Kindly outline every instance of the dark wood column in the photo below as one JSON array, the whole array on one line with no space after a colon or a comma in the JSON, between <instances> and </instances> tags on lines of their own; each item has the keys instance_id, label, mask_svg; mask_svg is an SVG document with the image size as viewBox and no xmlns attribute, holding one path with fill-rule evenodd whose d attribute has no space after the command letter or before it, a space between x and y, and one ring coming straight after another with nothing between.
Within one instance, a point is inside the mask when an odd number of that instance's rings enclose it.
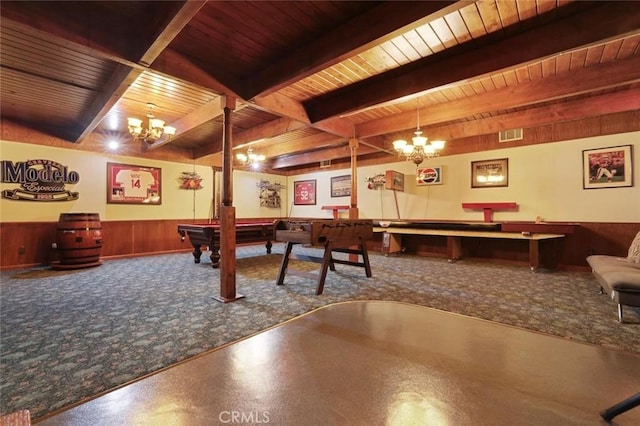
<instances>
[{"instance_id":1,"label":"dark wood column","mask_svg":"<svg viewBox=\"0 0 640 426\"><path fill-rule=\"evenodd\" d=\"M224 115L223 140L222 199L220 210L220 292L219 296L213 298L224 303L230 302L245 297L236 293L236 243L235 220L235 207L233 207L233 173L232 150L233 141L232 128L232 112L235 108L235 98L227 96L221 98Z\"/></svg>"},{"instance_id":2,"label":"dark wood column","mask_svg":"<svg viewBox=\"0 0 640 426\"><path fill-rule=\"evenodd\" d=\"M349 219L359 219L359 211L357 205L357 153L359 144L358 139L354 138L350 138L349 142L351 161L351 193L350 200ZM356 262L358 258L358 254L349 254L349 261Z\"/></svg>"},{"instance_id":3,"label":"dark wood column","mask_svg":"<svg viewBox=\"0 0 640 426\"><path fill-rule=\"evenodd\" d=\"M359 144L357 139L353 138L349 140L350 153L351 157L351 193L350 200L349 219L359 219L359 214L357 204L357 180L358 182L357 173L357 152Z\"/></svg>"}]
</instances>

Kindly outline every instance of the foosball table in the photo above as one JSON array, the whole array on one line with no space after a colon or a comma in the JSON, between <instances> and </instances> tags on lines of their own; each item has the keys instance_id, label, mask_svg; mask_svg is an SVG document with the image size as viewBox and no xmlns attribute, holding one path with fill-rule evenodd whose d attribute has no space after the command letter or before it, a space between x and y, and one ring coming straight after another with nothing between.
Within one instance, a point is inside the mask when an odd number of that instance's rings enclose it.
<instances>
[{"instance_id":1,"label":"foosball table","mask_svg":"<svg viewBox=\"0 0 640 426\"><path fill-rule=\"evenodd\" d=\"M373 239L373 220L327 219L310 219L308 220L279 220L274 223L274 232L276 241L286 243L277 281L277 285L283 285L286 274L293 275L317 280L316 296L322 294L326 277L328 270L335 271L335 263L365 268L366 277L372 276L366 244L366 240ZM288 268L290 259L294 259L318 263L322 265L318 274ZM301 244L324 248L324 257L318 257L292 253L294 246ZM349 260L337 259L332 256L337 252L350 254Z\"/></svg>"}]
</instances>

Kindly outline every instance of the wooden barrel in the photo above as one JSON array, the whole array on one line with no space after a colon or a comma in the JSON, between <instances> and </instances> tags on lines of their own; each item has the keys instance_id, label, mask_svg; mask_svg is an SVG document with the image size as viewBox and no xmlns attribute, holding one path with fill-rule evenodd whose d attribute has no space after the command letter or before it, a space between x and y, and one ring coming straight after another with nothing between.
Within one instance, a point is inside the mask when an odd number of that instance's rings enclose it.
<instances>
[{"instance_id":1,"label":"wooden barrel","mask_svg":"<svg viewBox=\"0 0 640 426\"><path fill-rule=\"evenodd\" d=\"M83 267L96 265L100 264L99 260L103 241L102 236L102 228L98 213L64 213L59 216L56 239L60 264L72 267Z\"/></svg>"}]
</instances>

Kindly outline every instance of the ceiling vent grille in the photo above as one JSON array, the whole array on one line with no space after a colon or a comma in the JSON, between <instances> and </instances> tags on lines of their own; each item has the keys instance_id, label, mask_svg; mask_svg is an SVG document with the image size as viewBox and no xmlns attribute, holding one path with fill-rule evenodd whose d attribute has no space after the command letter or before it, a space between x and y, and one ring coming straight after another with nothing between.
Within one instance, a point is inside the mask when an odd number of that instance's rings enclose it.
<instances>
[{"instance_id":1,"label":"ceiling vent grille","mask_svg":"<svg viewBox=\"0 0 640 426\"><path fill-rule=\"evenodd\" d=\"M522 127L517 129L513 129L501 131L499 133L499 141L500 143L505 142L514 141L523 139L523 131Z\"/></svg>"},{"instance_id":2,"label":"ceiling vent grille","mask_svg":"<svg viewBox=\"0 0 640 426\"><path fill-rule=\"evenodd\" d=\"M331 160L322 160L320 163L320 167L322 168L326 168L331 166Z\"/></svg>"}]
</instances>

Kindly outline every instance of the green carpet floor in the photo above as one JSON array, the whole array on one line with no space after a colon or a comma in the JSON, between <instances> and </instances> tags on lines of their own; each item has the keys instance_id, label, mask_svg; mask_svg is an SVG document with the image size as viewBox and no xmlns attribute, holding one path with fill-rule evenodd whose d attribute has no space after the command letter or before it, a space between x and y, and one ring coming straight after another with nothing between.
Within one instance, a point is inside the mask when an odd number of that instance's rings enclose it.
<instances>
[{"instance_id":1,"label":"green carpet floor","mask_svg":"<svg viewBox=\"0 0 640 426\"><path fill-rule=\"evenodd\" d=\"M418 257L409 255L387 256L370 253L373 277L367 279L363 269L338 264L336 272L329 272L323 295L315 296L316 283L307 279L287 276L284 287L275 285L283 250L283 244L275 244L273 254L266 255L262 246L239 247L237 255L237 290L247 298L223 305L211 298L219 293L219 271L212 268L206 255L201 264L194 264L191 254L185 253L106 261L100 267L67 271L53 270L47 267L1 272L0 277L0 414L29 408L34 419L206 351L255 333L327 304L351 300L388 300L419 304L618 350L640 354L640 310L625 307L626 324L618 324L615 304L605 295L599 294L596 281L589 272L531 272L528 267L464 261L452 264L443 259ZM315 270L320 265L292 260L297 268ZM322 254L318 250L299 247L293 251L316 255Z\"/></svg>"}]
</instances>

